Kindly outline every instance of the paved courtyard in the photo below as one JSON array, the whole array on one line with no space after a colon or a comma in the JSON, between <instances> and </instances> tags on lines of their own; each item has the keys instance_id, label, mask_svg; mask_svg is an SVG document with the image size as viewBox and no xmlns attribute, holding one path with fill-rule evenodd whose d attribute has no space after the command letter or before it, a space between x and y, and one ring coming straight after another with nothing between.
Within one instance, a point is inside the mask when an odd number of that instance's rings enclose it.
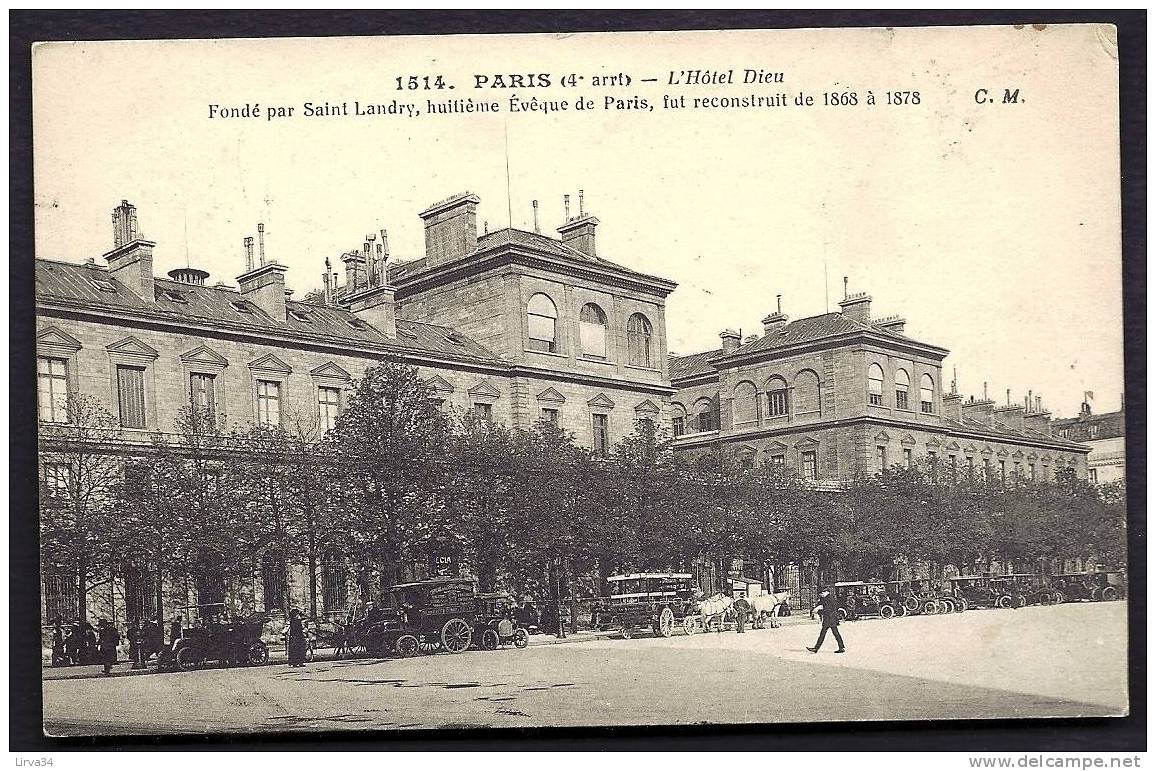
<instances>
[{"instance_id":1,"label":"paved courtyard","mask_svg":"<svg viewBox=\"0 0 1156 771\"><path fill-rule=\"evenodd\" d=\"M44 670L45 731L55 735L134 733L472 727L572 726L1010 717L1122 715L1127 711L1125 602L975 611L952 615L854 622L842 626L849 652L836 656L832 639L817 656L807 651L819 629L812 623L793 623L778 629L661 638L603 639L570 644L391 660L327 660L326 651L302 670L276 664L264 667L129 675L124 664L113 678L93 676L93 668Z\"/></svg>"}]
</instances>

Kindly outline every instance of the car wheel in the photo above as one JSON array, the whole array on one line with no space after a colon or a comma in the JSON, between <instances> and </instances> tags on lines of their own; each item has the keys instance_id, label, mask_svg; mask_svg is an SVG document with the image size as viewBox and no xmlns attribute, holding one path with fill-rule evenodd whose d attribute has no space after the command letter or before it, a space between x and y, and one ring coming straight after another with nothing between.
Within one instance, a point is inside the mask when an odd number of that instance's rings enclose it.
<instances>
[{"instance_id":1,"label":"car wheel","mask_svg":"<svg viewBox=\"0 0 1156 771\"><path fill-rule=\"evenodd\" d=\"M622 638L628 640L633 637L633 629L630 627L623 627L620 633Z\"/></svg>"},{"instance_id":2,"label":"car wheel","mask_svg":"<svg viewBox=\"0 0 1156 771\"><path fill-rule=\"evenodd\" d=\"M922 610L923 614L927 615L931 615L936 613L938 609L938 603L934 600L927 600L923 603Z\"/></svg>"},{"instance_id":3,"label":"car wheel","mask_svg":"<svg viewBox=\"0 0 1156 771\"><path fill-rule=\"evenodd\" d=\"M895 617L895 609L889 604L880 605L879 612L879 616L884 619L889 619Z\"/></svg>"},{"instance_id":4,"label":"car wheel","mask_svg":"<svg viewBox=\"0 0 1156 771\"><path fill-rule=\"evenodd\" d=\"M513 641L516 648L523 649L527 647L529 642L529 633L524 629L520 628L514 631Z\"/></svg>"},{"instance_id":5,"label":"car wheel","mask_svg":"<svg viewBox=\"0 0 1156 771\"><path fill-rule=\"evenodd\" d=\"M176 661L181 670L190 671L201 667L204 663L204 658L198 650L192 647L184 647L179 649L176 655Z\"/></svg>"},{"instance_id":6,"label":"car wheel","mask_svg":"<svg viewBox=\"0 0 1156 771\"><path fill-rule=\"evenodd\" d=\"M497 649L500 644L500 639L498 633L493 629L486 628L482 633L481 642L482 647L486 650L492 651Z\"/></svg>"},{"instance_id":7,"label":"car wheel","mask_svg":"<svg viewBox=\"0 0 1156 771\"><path fill-rule=\"evenodd\" d=\"M840 621L846 621L848 617L847 611L843 608L839 608L837 612Z\"/></svg>"},{"instance_id":8,"label":"car wheel","mask_svg":"<svg viewBox=\"0 0 1156 771\"><path fill-rule=\"evenodd\" d=\"M1115 587L1109 586L1102 589L1101 596L1102 600L1107 601L1112 601L1118 599L1119 594Z\"/></svg>"},{"instance_id":9,"label":"car wheel","mask_svg":"<svg viewBox=\"0 0 1156 771\"><path fill-rule=\"evenodd\" d=\"M406 634L399 637L395 642L394 649L397 654L402 657L411 657L417 655L419 648L419 640L413 635Z\"/></svg>"},{"instance_id":10,"label":"car wheel","mask_svg":"<svg viewBox=\"0 0 1156 771\"><path fill-rule=\"evenodd\" d=\"M1012 604L1012 598L1007 595L1001 595L996 601L995 605L1000 608L1005 609L1010 608Z\"/></svg>"},{"instance_id":11,"label":"car wheel","mask_svg":"<svg viewBox=\"0 0 1156 771\"><path fill-rule=\"evenodd\" d=\"M268 663L269 659L269 651L266 645L261 642L255 642L249 646L247 653L247 659L249 664L254 665L262 665ZM307 652L307 659L312 660L311 654L312 648L310 647Z\"/></svg>"}]
</instances>

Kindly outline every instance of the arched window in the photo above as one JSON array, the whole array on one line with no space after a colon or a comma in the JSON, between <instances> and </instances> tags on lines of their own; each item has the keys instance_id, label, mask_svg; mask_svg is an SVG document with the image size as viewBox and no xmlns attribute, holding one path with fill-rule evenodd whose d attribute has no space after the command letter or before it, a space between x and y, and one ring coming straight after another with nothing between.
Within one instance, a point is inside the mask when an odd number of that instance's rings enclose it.
<instances>
[{"instance_id":1,"label":"arched window","mask_svg":"<svg viewBox=\"0 0 1156 771\"><path fill-rule=\"evenodd\" d=\"M556 329L557 310L554 303L547 294L537 293L530 298L527 308L529 348L536 351L551 352L557 352Z\"/></svg>"},{"instance_id":2,"label":"arched window","mask_svg":"<svg viewBox=\"0 0 1156 771\"><path fill-rule=\"evenodd\" d=\"M909 410L909 395L910 379L906 369L901 368L896 370L895 377L896 401L895 399L896 409Z\"/></svg>"},{"instance_id":3,"label":"arched window","mask_svg":"<svg viewBox=\"0 0 1156 771\"><path fill-rule=\"evenodd\" d=\"M687 432L686 415L686 411L680 404L672 403L671 408L672 429L675 437L681 436Z\"/></svg>"},{"instance_id":4,"label":"arched window","mask_svg":"<svg viewBox=\"0 0 1156 771\"><path fill-rule=\"evenodd\" d=\"M741 382L735 389L732 402L732 424L736 427L744 425L756 424L758 420L758 395L757 390L753 383L747 382Z\"/></svg>"},{"instance_id":5,"label":"arched window","mask_svg":"<svg viewBox=\"0 0 1156 771\"><path fill-rule=\"evenodd\" d=\"M629 317L627 325L628 357L628 363L635 366L651 367L651 343L652 327L648 319L642 313L635 313Z\"/></svg>"},{"instance_id":6,"label":"arched window","mask_svg":"<svg viewBox=\"0 0 1156 771\"><path fill-rule=\"evenodd\" d=\"M868 370L868 401L869 405L881 406L883 403L883 371L881 366L876 363L872 363Z\"/></svg>"},{"instance_id":7,"label":"arched window","mask_svg":"<svg viewBox=\"0 0 1156 771\"><path fill-rule=\"evenodd\" d=\"M786 417L789 413L788 388L785 379L776 376L769 379L767 384L768 404L768 417Z\"/></svg>"},{"instance_id":8,"label":"arched window","mask_svg":"<svg viewBox=\"0 0 1156 771\"><path fill-rule=\"evenodd\" d=\"M812 370L806 369L797 373L794 382L794 407L796 415L813 414L820 413L820 392L818 375Z\"/></svg>"},{"instance_id":9,"label":"arched window","mask_svg":"<svg viewBox=\"0 0 1156 771\"><path fill-rule=\"evenodd\" d=\"M711 399L707 398L702 398L695 403L695 415L694 419L696 431L712 431L717 429L717 423L715 419L715 408Z\"/></svg>"},{"instance_id":10,"label":"arched window","mask_svg":"<svg viewBox=\"0 0 1156 771\"><path fill-rule=\"evenodd\" d=\"M929 374L924 374L921 378L921 412L925 414L934 414L934 396L935 392L933 380Z\"/></svg>"},{"instance_id":11,"label":"arched window","mask_svg":"<svg viewBox=\"0 0 1156 771\"><path fill-rule=\"evenodd\" d=\"M598 305L591 303L586 303L580 311L579 328L581 345L583 354L590 357L599 358L607 358L607 322L606 315Z\"/></svg>"}]
</instances>

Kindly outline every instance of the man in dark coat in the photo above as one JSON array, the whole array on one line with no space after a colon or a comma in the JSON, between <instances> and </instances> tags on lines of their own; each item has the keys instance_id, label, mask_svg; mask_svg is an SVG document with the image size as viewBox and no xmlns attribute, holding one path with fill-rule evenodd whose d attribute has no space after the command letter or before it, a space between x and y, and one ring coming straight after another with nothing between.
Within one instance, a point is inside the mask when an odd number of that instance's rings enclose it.
<instances>
[{"instance_id":1,"label":"man in dark coat","mask_svg":"<svg viewBox=\"0 0 1156 771\"><path fill-rule=\"evenodd\" d=\"M815 645L806 649L813 653L817 653L823 644L827 631L830 630L839 646L836 653L845 653L845 645L838 628L839 623L838 604L830 589L825 589L820 595L820 603L813 610L810 616L814 617L815 613L819 613L822 621L821 631Z\"/></svg>"},{"instance_id":2,"label":"man in dark coat","mask_svg":"<svg viewBox=\"0 0 1156 771\"><path fill-rule=\"evenodd\" d=\"M146 665L153 654L159 656L164 646L162 627L159 614L145 624L144 633L145 638L144 661Z\"/></svg>"},{"instance_id":3,"label":"man in dark coat","mask_svg":"<svg viewBox=\"0 0 1156 771\"><path fill-rule=\"evenodd\" d=\"M306 655L306 640L300 610L292 609L290 613L287 637L287 652L289 665L295 667L303 667Z\"/></svg>"},{"instance_id":4,"label":"man in dark coat","mask_svg":"<svg viewBox=\"0 0 1156 771\"><path fill-rule=\"evenodd\" d=\"M142 655L143 637L143 630L139 619L129 623L126 633L129 644L129 655L132 670L144 668Z\"/></svg>"},{"instance_id":5,"label":"man in dark coat","mask_svg":"<svg viewBox=\"0 0 1156 771\"><path fill-rule=\"evenodd\" d=\"M99 657L103 667L103 674L107 676L111 674L112 666L117 662L117 647L120 642L120 635L116 628L107 620L101 620L99 635Z\"/></svg>"}]
</instances>

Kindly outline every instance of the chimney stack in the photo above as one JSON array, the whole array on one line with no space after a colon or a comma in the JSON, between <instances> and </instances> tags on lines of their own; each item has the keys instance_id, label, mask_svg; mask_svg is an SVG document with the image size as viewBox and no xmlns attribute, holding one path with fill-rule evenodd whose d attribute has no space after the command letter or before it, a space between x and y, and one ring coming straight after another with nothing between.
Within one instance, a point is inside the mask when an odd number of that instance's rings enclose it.
<instances>
[{"instance_id":1,"label":"chimney stack","mask_svg":"<svg viewBox=\"0 0 1156 771\"><path fill-rule=\"evenodd\" d=\"M741 334L731 329L727 329L719 333L723 343L722 347L725 354L729 354L736 350L741 344Z\"/></svg>"},{"instance_id":2,"label":"chimney stack","mask_svg":"<svg viewBox=\"0 0 1156 771\"><path fill-rule=\"evenodd\" d=\"M1022 431L1025 425L1023 405L1009 403L1008 405L1001 407L994 408L993 413L995 419L1003 425L1016 431Z\"/></svg>"},{"instance_id":3,"label":"chimney stack","mask_svg":"<svg viewBox=\"0 0 1156 771\"><path fill-rule=\"evenodd\" d=\"M275 321L284 322L286 318L286 297L285 278L286 266L271 262L266 262L264 243L264 223L258 223L258 265L237 277L241 298L255 305ZM251 253L252 241L250 237L246 240L247 258Z\"/></svg>"},{"instance_id":4,"label":"chimney stack","mask_svg":"<svg viewBox=\"0 0 1156 771\"><path fill-rule=\"evenodd\" d=\"M788 323L788 316L782 312L781 300L782 294L776 296L776 312L770 314L762 319L764 334L768 335L781 329Z\"/></svg>"},{"instance_id":5,"label":"chimney stack","mask_svg":"<svg viewBox=\"0 0 1156 771\"><path fill-rule=\"evenodd\" d=\"M254 251L253 249L254 241L253 237L245 237L243 241L244 256L245 260L246 272L252 271L255 267L254 262Z\"/></svg>"},{"instance_id":6,"label":"chimney stack","mask_svg":"<svg viewBox=\"0 0 1156 771\"><path fill-rule=\"evenodd\" d=\"M345 266L345 290L347 294L357 291L367 285L367 269L365 257L361 252L351 251L343 254L340 258Z\"/></svg>"},{"instance_id":7,"label":"chimney stack","mask_svg":"<svg viewBox=\"0 0 1156 771\"><path fill-rule=\"evenodd\" d=\"M953 392L948 394L944 394L942 398L942 405L943 417L956 422L960 422L962 418L962 397L957 393Z\"/></svg>"},{"instance_id":8,"label":"chimney stack","mask_svg":"<svg viewBox=\"0 0 1156 771\"><path fill-rule=\"evenodd\" d=\"M870 306L872 299L867 293L863 292L848 294L845 299L838 302L843 314L849 318L866 325L871 325Z\"/></svg>"},{"instance_id":9,"label":"chimney stack","mask_svg":"<svg viewBox=\"0 0 1156 771\"><path fill-rule=\"evenodd\" d=\"M477 248L476 209L481 200L475 195L467 192L456 195L434 204L420 214L425 226L425 254L428 268L463 258Z\"/></svg>"},{"instance_id":10,"label":"chimney stack","mask_svg":"<svg viewBox=\"0 0 1156 771\"><path fill-rule=\"evenodd\" d=\"M533 231L536 235L540 233L538 210L538 200L536 199L532 201L533 217Z\"/></svg>"},{"instance_id":11,"label":"chimney stack","mask_svg":"<svg viewBox=\"0 0 1156 771\"><path fill-rule=\"evenodd\" d=\"M564 194L564 222L569 222L571 218L570 213L570 198L569 194Z\"/></svg>"},{"instance_id":12,"label":"chimney stack","mask_svg":"<svg viewBox=\"0 0 1156 771\"><path fill-rule=\"evenodd\" d=\"M891 315L873 321L872 325L881 330L900 334L904 332L906 320L902 317L897 315Z\"/></svg>"},{"instance_id":13,"label":"chimney stack","mask_svg":"<svg viewBox=\"0 0 1156 771\"><path fill-rule=\"evenodd\" d=\"M155 302L155 289L153 271L153 250L155 243L144 239L138 228L136 208L126 200L122 200L121 204L112 211L112 218L114 234L114 248L103 255L108 264L108 274L124 285L148 303Z\"/></svg>"},{"instance_id":14,"label":"chimney stack","mask_svg":"<svg viewBox=\"0 0 1156 771\"><path fill-rule=\"evenodd\" d=\"M579 215L571 220L569 212L569 195L564 196L566 221L557 231L561 236L562 243L591 257L597 257L596 250L595 231L599 221L596 217L586 214L584 207L584 190L579 190Z\"/></svg>"}]
</instances>

